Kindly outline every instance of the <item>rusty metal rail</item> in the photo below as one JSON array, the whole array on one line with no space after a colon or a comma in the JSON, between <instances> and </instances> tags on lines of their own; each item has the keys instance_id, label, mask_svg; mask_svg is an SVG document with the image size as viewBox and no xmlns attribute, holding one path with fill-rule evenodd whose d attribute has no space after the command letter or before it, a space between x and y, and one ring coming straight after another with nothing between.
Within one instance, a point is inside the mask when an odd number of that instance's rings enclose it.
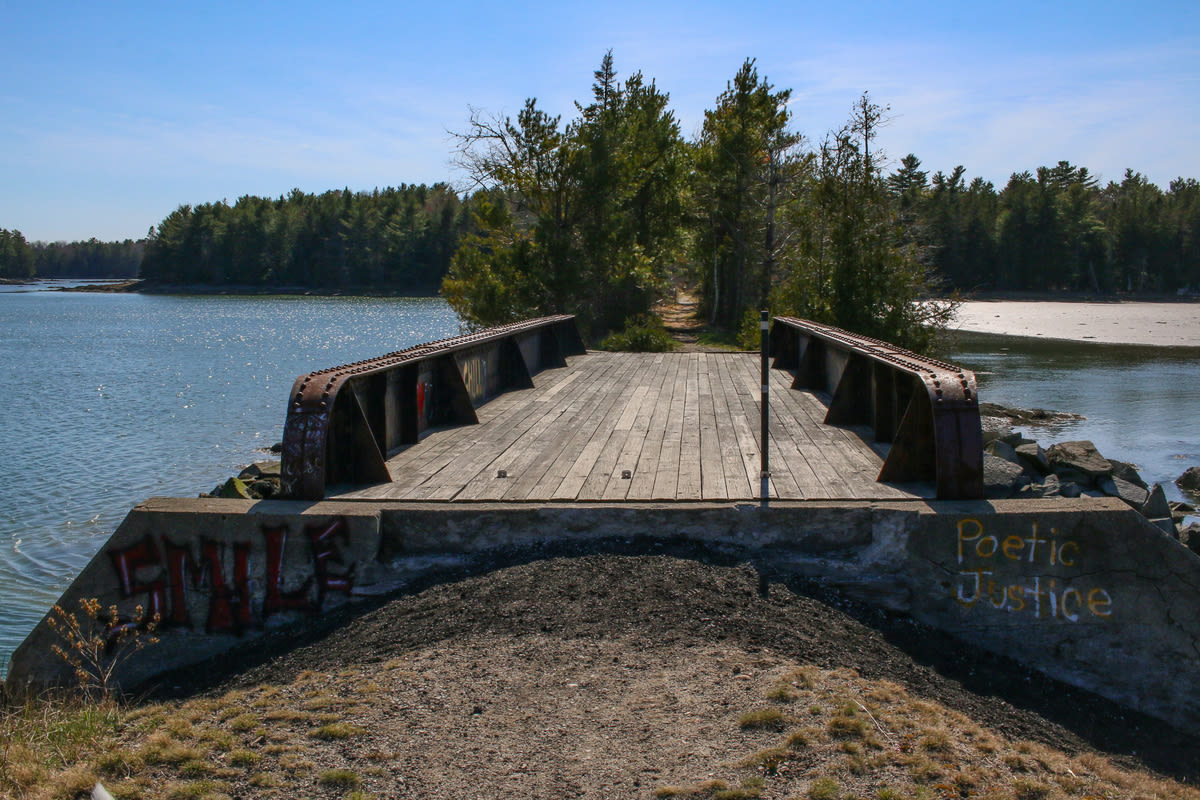
<instances>
[{"instance_id":1,"label":"rusty metal rail","mask_svg":"<svg viewBox=\"0 0 1200 800\"><path fill-rule=\"evenodd\" d=\"M495 327L471 334L425 344L372 359L310 373L297 378L290 396L284 432L281 470L283 496L295 499L323 499L327 486L344 483L380 483L392 480L386 465L387 454L396 447L416 443L425 428L448 424L472 424L478 422L474 409L506 390L532 387L531 377L545 368L565 365L565 357L586 352L572 315L558 315Z\"/></svg>"},{"instance_id":2,"label":"rusty metal rail","mask_svg":"<svg viewBox=\"0 0 1200 800\"><path fill-rule=\"evenodd\" d=\"M938 499L970 499L983 497L982 436L975 376L971 371L899 348L892 344L814 322L788 317L776 317L771 336L775 368L794 372L793 388L823 391L831 395L825 422L832 425L870 425L877 441L891 444L878 480L882 482L935 481Z\"/></svg>"}]
</instances>

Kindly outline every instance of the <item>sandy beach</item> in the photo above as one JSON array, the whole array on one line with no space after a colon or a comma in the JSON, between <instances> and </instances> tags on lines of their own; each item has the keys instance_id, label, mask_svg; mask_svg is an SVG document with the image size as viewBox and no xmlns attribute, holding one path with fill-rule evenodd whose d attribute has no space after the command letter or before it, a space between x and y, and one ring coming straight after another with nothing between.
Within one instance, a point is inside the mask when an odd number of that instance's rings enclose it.
<instances>
[{"instance_id":1,"label":"sandy beach","mask_svg":"<svg viewBox=\"0 0 1200 800\"><path fill-rule=\"evenodd\" d=\"M995 300L963 302L953 328L973 332L1116 344L1131 344L1174 347L1200 347L1200 304L1187 302L1084 302Z\"/></svg>"}]
</instances>

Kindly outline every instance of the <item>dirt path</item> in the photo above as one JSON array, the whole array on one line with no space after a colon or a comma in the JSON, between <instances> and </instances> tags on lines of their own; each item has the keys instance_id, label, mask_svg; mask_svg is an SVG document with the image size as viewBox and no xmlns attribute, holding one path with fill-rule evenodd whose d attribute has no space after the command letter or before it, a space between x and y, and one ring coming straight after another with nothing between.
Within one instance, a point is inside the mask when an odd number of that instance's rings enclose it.
<instances>
[{"instance_id":1,"label":"dirt path","mask_svg":"<svg viewBox=\"0 0 1200 800\"><path fill-rule=\"evenodd\" d=\"M289 651L254 650L222 661L228 676L214 693L265 686L314 686L306 692L292 687L298 709L318 692L336 695L348 706L346 721L366 732L355 740L310 750L305 757L320 765L367 765L370 790L380 797L652 797L656 787L738 776L740 760L778 736L739 733L739 715L763 705L772 685L807 664L865 681L890 681L915 698L942 703L991 735L1045 743L1072 753L1105 750L1123 764L1152 767L1192 782L1200 778L1200 743L1086 693L1064 687L999 659L967 650L936 633L803 586L771 582L749 565L702 563L683 552L672 555L581 555L508 565L480 575L458 577L395 600ZM764 797L793 796L807 785L798 773L793 782L779 781ZM212 664L179 691L213 686Z\"/></svg>"}]
</instances>

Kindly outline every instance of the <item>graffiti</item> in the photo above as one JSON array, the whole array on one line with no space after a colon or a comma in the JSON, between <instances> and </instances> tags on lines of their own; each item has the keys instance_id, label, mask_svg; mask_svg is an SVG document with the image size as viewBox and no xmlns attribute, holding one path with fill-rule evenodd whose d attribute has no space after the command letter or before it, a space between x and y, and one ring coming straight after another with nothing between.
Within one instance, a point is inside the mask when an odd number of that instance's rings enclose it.
<instances>
[{"instance_id":1,"label":"graffiti","mask_svg":"<svg viewBox=\"0 0 1200 800\"><path fill-rule=\"evenodd\" d=\"M286 612L320 613L330 593L350 594L353 587L354 564L346 565L343 550L351 543L345 519L338 518L324 524L307 526L297 545L306 545L309 572L295 589L285 587L285 559L289 546L287 526L264 526L262 530L261 564L255 568L252 541L224 542L202 536L197 543L178 544L163 536L157 540L149 533L134 545L109 551L122 599L128 600L144 598L145 618L159 618L163 625L194 627L202 616L206 632L238 634L261 625L271 616ZM256 613L254 598L262 600Z\"/></svg>"},{"instance_id":2,"label":"graffiti","mask_svg":"<svg viewBox=\"0 0 1200 800\"><path fill-rule=\"evenodd\" d=\"M1023 613L1037 618L1077 622L1087 618L1105 620L1113 615L1113 599L1106 589L1096 586L1080 586L1063 577L1028 573L1035 570L1040 573L1052 568L1056 571L1077 566L1082 549L1077 541L1063 536L1052 526L1047 533L1040 531L1037 523L1032 523L1029 533L1023 536L1013 534L1002 537L986 534L983 525L979 520L968 518L957 522L956 553L959 570L954 599L962 607L969 609L981 606L1016 614Z\"/></svg>"}]
</instances>

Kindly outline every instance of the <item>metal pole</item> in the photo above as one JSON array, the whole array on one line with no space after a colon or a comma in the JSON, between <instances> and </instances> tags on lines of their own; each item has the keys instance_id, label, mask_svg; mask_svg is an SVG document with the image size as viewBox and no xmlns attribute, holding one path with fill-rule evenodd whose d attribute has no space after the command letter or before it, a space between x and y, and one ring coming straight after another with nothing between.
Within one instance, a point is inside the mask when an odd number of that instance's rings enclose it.
<instances>
[{"instance_id":1,"label":"metal pole","mask_svg":"<svg viewBox=\"0 0 1200 800\"><path fill-rule=\"evenodd\" d=\"M761 445L760 449L761 457L761 484L760 495L762 507L767 508L769 501L769 482L770 478L769 463L769 316L768 310L762 310L760 319L761 339Z\"/></svg>"}]
</instances>

